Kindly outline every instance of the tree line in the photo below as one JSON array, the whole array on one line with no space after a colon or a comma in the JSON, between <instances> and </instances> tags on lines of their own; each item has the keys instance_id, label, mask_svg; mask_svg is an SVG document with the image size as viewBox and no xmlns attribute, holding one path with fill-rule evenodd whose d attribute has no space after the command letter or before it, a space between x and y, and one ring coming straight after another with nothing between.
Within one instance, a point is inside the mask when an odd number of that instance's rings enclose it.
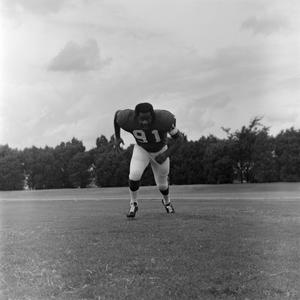
<instances>
[{"instance_id":1,"label":"tree line","mask_svg":"<svg viewBox=\"0 0 300 300\"><path fill-rule=\"evenodd\" d=\"M233 132L229 129L223 128L227 136L221 139L211 135L206 137L202 136L198 141L189 141L185 135L184 140L171 159L170 184L217 184L239 182L259 183L284 181L285 182L300 181L300 131L293 128L282 130L276 137L269 135L269 128L261 124L261 118L256 117L247 125ZM127 186L128 180L129 164L133 148L133 144L117 153L114 149L114 137L107 139L103 134L97 138L95 147L87 151L82 142L75 138L67 142L63 142L55 147L38 148L34 146L23 150L13 149L6 145L0 145L0 190L45 189L76 188L85 188L91 186L106 187ZM142 185L153 185L155 180L148 166L142 180ZM170 138L169 143L173 142Z\"/></svg>"}]
</instances>

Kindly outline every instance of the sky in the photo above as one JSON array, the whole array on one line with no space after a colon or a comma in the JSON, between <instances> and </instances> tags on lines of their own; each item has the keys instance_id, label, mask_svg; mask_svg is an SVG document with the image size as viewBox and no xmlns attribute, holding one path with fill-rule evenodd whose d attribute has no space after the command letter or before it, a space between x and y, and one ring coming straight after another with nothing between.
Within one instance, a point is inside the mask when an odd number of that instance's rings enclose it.
<instances>
[{"instance_id":1,"label":"sky","mask_svg":"<svg viewBox=\"0 0 300 300\"><path fill-rule=\"evenodd\" d=\"M176 116L178 129L185 133L190 141L211 134L221 138L226 136L221 127L230 128L234 131L249 123L256 116L262 117L262 123L270 128L270 134L274 135L291 127L300 128L300 2L296 0L106 0L0 0L0 144L7 144L13 148L56 146L75 137L83 142L87 149L95 147L96 138L103 134L108 138L113 134L113 119L116 109L134 108L138 102L151 102L156 109L167 109ZM127 146L135 141L129 134L122 132Z\"/></svg>"}]
</instances>

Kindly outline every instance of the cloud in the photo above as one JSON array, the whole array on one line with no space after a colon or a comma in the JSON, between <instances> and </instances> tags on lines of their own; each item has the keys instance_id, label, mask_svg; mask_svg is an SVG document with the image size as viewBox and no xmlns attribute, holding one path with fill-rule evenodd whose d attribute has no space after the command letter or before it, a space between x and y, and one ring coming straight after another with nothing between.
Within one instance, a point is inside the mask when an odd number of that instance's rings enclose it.
<instances>
[{"instance_id":1,"label":"cloud","mask_svg":"<svg viewBox=\"0 0 300 300\"><path fill-rule=\"evenodd\" d=\"M102 60L100 57L99 48L96 40L88 40L85 44L81 45L76 43L72 41L68 42L62 50L53 58L48 67L48 70L52 71L75 72L82 72L99 69L106 65L111 61L110 59Z\"/></svg>"},{"instance_id":2,"label":"cloud","mask_svg":"<svg viewBox=\"0 0 300 300\"><path fill-rule=\"evenodd\" d=\"M43 14L41 15L52 13L56 13L65 5L68 0L27 0L26 1L20 0L4 0L3 5L8 12L16 13L20 11L21 10L25 10L35 14Z\"/></svg>"},{"instance_id":3,"label":"cloud","mask_svg":"<svg viewBox=\"0 0 300 300\"><path fill-rule=\"evenodd\" d=\"M297 120L299 115L297 111L293 110L289 110L291 111L286 111L285 114L282 114L282 112L278 111L271 112L266 118L267 120L268 121L273 124L283 124L287 123L294 124Z\"/></svg>"},{"instance_id":4,"label":"cloud","mask_svg":"<svg viewBox=\"0 0 300 300\"><path fill-rule=\"evenodd\" d=\"M242 29L251 31L255 34L270 35L278 32L287 27L288 23L286 19L284 17L278 16L270 16L268 17L260 17L262 18L255 17L251 17L244 21L241 26Z\"/></svg>"},{"instance_id":5,"label":"cloud","mask_svg":"<svg viewBox=\"0 0 300 300\"><path fill-rule=\"evenodd\" d=\"M271 67L266 55L264 47L232 47L218 49L209 56L201 56L197 53L184 56L179 54L169 55L162 56L158 62L153 59L148 59L154 63L145 66L141 69L137 69L126 81L133 80L132 87L139 81L139 90L149 94L172 93L179 93L192 98L198 98L215 93L227 91L232 91L232 89L243 90L247 93L252 88L260 88L265 82L256 81L267 76L271 73ZM255 80L254 85L251 83Z\"/></svg>"},{"instance_id":6,"label":"cloud","mask_svg":"<svg viewBox=\"0 0 300 300\"><path fill-rule=\"evenodd\" d=\"M147 4L133 0L129 3L118 0L109 1L73 0L3 0L6 6L14 9L21 22L17 27L7 22L6 44L5 81L12 87L5 94L4 100L6 107L0 108L0 121L3 125L3 141L17 147L48 144L53 146L74 136L93 146L98 135L105 134L108 138L113 132L113 115L115 110L134 106L137 102L147 99L158 108L169 109L176 115L179 129L183 130L189 138L196 139L203 134L221 134L221 126L237 129L259 113L271 118L269 126L275 123L274 117L278 118L286 113L286 109L281 107L272 115L276 107L275 100L291 103L291 98L299 101L298 58L297 45L298 38L291 30L288 37L281 35L271 38L260 39L284 29L287 24L293 29L299 21L289 13L283 4L277 9L256 1L238 4L234 0L220 9L220 1L201 1L200 5L194 1L181 5L181 0L162 5L158 0ZM113 63L106 68L101 69L112 61L107 56L113 57ZM290 114L289 119L296 124L300 122L293 118ZM284 14L286 18L269 16ZM261 11L267 17L262 18ZM293 109L299 105L295 102ZM91 37L96 39L85 41ZM281 123L278 119L278 129Z\"/></svg>"}]
</instances>

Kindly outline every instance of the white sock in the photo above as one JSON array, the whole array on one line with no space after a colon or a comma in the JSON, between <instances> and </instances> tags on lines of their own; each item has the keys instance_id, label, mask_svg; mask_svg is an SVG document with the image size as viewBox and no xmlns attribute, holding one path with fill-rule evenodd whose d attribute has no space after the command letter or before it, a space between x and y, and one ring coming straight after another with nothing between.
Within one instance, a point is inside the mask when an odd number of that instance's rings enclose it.
<instances>
[{"instance_id":1,"label":"white sock","mask_svg":"<svg viewBox=\"0 0 300 300\"><path fill-rule=\"evenodd\" d=\"M170 198L169 194L167 195L163 195L164 203L166 204L170 203Z\"/></svg>"},{"instance_id":2,"label":"white sock","mask_svg":"<svg viewBox=\"0 0 300 300\"><path fill-rule=\"evenodd\" d=\"M130 192L130 205L133 206L134 202L138 203L137 198L138 195L138 191L133 191L129 190Z\"/></svg>"}]
</instances>

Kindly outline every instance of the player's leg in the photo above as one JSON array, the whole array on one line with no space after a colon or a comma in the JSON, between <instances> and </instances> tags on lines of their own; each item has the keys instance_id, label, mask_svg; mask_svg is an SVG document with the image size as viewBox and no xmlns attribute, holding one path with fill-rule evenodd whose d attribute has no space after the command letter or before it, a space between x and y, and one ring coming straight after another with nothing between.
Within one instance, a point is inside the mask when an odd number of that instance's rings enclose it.
<instances>
[{"instance_id":1,"label":"player's leg","mask_svg":"<svg viewBox=\"0 0 300 300\"><path fill-rule=\"evenodd\" d=\"M149 158L148 154L144 149L137 145L134 146L132 157L130 162L129 181L130 203L130 210L127 216L130 217L134 217L138 209L138 192L141 178L145 169L149 163Z\"/></svg>"},{"instance_id":2,"label":"player's leg","mask_svg":"<svg viewBox=\"0 0 300 300\"><path fill-rule=\"evenodd\" d=\"M161 164L156 163L155 161L151 161L151 168L152 168L156 184L163 197L162 202L168 214L169 213L174 213L175 211L170 201L169 188L168 178L170 166L170 161L167 157L166 161Z\"/></svg>"}]
</instances>

